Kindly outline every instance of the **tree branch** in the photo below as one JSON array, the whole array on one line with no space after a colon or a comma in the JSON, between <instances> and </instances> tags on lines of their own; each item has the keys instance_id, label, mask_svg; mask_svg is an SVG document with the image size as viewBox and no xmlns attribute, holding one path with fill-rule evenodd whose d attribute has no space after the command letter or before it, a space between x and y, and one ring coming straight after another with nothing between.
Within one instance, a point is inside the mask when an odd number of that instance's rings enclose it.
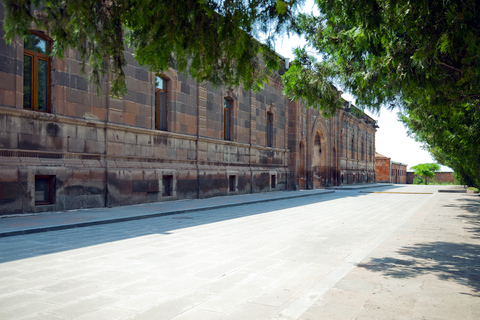
<instances>
[{"instance_id":1,"label":"tree branch","mask_svg":"<svg viewBox=\"0 0 480 320\"><path fill-rule=\"evenodd\" d=\"M462 70L449 65L440 61L436 61L436 63L447 67L456 71L462 74L463 74L463 71Z\"/></svg>"}]
</instances>

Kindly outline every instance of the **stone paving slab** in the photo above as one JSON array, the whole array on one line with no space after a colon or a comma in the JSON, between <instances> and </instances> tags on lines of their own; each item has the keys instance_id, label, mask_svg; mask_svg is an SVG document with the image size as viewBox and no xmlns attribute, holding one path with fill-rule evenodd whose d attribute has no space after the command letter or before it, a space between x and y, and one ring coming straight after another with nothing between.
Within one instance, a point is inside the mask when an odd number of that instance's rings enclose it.
<instances>
[{"instance_id":1,"label":"stone paving slab","mask_svg":"<svg viewBox=\"0 0 480 320\"><path fill-rule=\"evenodd\" d=\"M161 320L236 319L310 319L480 319L480 257L480 226L479 197L465 194L442 194L434 192L439 186L392 186L381 190L394 193L363 193L358 190L341 190L316 197L301 197L192 212L185 214L0 238L0 319L157 319Z\"/></svg>"},{"instance_id":2,"label":"stone paving slab","mask_svg":"<svg viewBox=\"0 0 480 320\"><path fill-rule=\"evenodd\" d=\"M95 208L35 214L29 214L10 216L0 216L0 237L68 229L110 223L120 222L186 213L217 208L228 207L287 199L294 199L300 197L316 196L334 192L330 189L341 190L358 190L368 188L380 188L393 185L381 184L366 184L364 185L356 185L314 190L286 191L259 193L201 199L171 201L125 206L109 208Z\"/></svg>"},{"instance_id":3,"label":"stone paving slab","mask_svg":"<svg viewBox=\"0 0 480 320\"><path fill-rule=\"evenodd\" d=\"M94 208L35 214L29 214L10 216L0 216L0 237L13 236L17 235L68 229L73 228L120 222L186 213L205 210L214 209L287 199L294 199L300 197L316 196L334 192L334 191L321 189L319 190L310 190L275 192L249 194L201 199L171 201L107 208ZM363 188L359 184L356 189Z\"/></svg>"},{"instance_id":4,"label":"stone paving slab","mask_svg":"<svg viewBox=\"0 0 480 320\"><path fill-rule=\"evenodd\" d=\"M298 319L303 320L328 319L429 319L442 320L461 319L469 320L480 319L480 200L478 196L455 194L437 194L373 251L304 312Z\"/></svg>"}]
</instances>

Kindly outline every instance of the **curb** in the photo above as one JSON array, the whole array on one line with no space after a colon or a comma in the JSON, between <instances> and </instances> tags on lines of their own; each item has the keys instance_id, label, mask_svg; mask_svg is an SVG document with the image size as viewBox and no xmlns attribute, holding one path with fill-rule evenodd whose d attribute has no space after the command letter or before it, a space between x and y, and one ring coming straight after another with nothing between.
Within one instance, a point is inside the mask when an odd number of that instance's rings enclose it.
<instances>
[{"instance_id":1,"label":"curb","mask_svg":"<svg viewBox=\"0 0 480 320\"><path fill-rule=\"evenodd\" d=\"M375 184L363 186L362 185L350 186L332 187L327 187L327 189L332 190L356 190L369 188L388 187L394 186L394 184L385 184L381 183L383 184Z\"/></svg>"},{"instance_id":2,"label":"curb","mask_svg":"<svg viewBox=\"0 0 480 320\"><path fill-rule=\"evenodd\" d=\"M362 193L370 193L387 194L433 194L435 193L419 192L391 192L373 191L359 191Z\"/></svg>"},{"instance_id":3,"label":"curb","mask_svg":"<svg viewBox=\"0 0 480 320\"><path fill-rule=\"evenodd\" d=\"M239 206L264 202L268 202L305 197L317 196L320 195L333 193L336 191L325 190L322 192L307 194L295 195L275 198L254 200L236 203L206 206L202 207L189 209L175 210L158 213L147 214L134 216L125 217L108 219L85 222L57 225L12 231L0 232L0 238L21 235L40 233L44 232L71 229L99 225L130 221L153 218L188 213L193 212L204 211L212 209L220 209L222 208Z\"/></svg>"}]
</instances>

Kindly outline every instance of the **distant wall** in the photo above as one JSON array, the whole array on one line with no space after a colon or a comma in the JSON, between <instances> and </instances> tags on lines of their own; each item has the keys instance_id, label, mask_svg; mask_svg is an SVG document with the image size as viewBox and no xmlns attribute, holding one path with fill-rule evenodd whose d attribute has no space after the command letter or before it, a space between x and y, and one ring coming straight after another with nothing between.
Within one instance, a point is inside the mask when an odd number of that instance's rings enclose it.
<instances>
[{"instance_id":1,"label":"distant wall","mask_svg":"<svg viewBox=\"0 0 480 320\"><path fill-rule=\"evenodd\" d=\"M390 158L382 158L376 157L375 160L375 165L376 181L379 182L391 182L390 179Z\"/></svg>"},{"instance_id":2,"label":"distant wall","mask_svg":"<svg viewBox=\"0 0 480 320\"><path fill-rule=\"evenodd\" d=\"M454 175L453 177L453 172L435 172L436 177L435 178L438 182L447 183L447 182L450 183L454 184L455 182ZM407 172L407 184L413 184L414 177L417 176L413 173L415 172Z\"/></svg>"}]
</instances>

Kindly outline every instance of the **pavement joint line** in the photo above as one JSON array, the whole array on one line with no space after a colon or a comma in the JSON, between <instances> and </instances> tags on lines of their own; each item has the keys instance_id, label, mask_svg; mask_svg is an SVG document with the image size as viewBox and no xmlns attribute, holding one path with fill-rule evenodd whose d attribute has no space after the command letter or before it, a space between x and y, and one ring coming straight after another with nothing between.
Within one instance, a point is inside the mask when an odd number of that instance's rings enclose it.
<instances>
[{"instance_id":1,"label":"pavement joint line","mask_svg":"<svg viewBox=\"0 0 480 320\"><path fill-rule=\"evenodd\" d=\"M294 320L298 319L311 307L318 301L332 288L360 263L376 248L417 212L428 202L436 198L433 194L412 208L404 215L396 221L391 223L386 229L363 246L349 255L344 262L332 271L325 277L314 285L295 300L277 316L270 320Z\"/></svg>"},{"instance_id":2,"label":"pavement joint line","mask_svg":"<svg viewBox=\"0 0 480 320\"><path fill-rule=\"evenodd\" d=\"M374 191L360 191L360 193L378 193L395 194L435 194L433 193L429 193L413 192L390 192Z\"/></svg>"},{"instance_id":3,"label":"pavement joint line","mask_svg":"<svg viewBox=\"0 0 480 320\"><path fill-rule=\"evenodd\" d=\"M152 218L168 216L187 213L195 212L239 206L264 202L269 202L303 197L320 196L326 194L336 193L332 190L323 190L323 192L317 193L296 195L279 197L267 199L263 199L218 205L212 205L189 209L182 209L156 213L116 218L111 218L107 219L76 223L57 225L27 229L3 232L0 231L0 238L22 235L70 229L107 224L130 221Z\"/></svg>"}]
</instances>

